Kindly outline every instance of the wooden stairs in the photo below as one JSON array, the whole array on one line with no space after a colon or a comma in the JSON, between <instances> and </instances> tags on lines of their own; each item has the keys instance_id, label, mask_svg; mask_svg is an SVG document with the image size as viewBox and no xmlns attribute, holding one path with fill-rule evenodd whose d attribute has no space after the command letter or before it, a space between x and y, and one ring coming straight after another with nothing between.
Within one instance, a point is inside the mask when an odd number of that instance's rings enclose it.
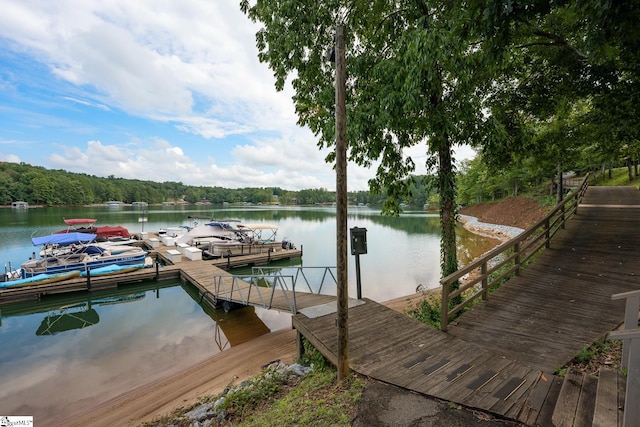
<instances>
[{"instance_id":1,"label":"wooden stairs","mask_svg":"<svg viewBox=\"0 0 640 427\"><path fill-rule=\"evenodd\" d=\"M529 426L554 427L622 427L626 382L626 378L621 374L611 369L601 368L597 375L576 372L569 370L563 377L552 375L546 376L547 381L540 381L529 397L530 405L525 404L525 408L519 419ZM539 412L526 413L527 408L541 407Z\"/></svg>"}]
</instances>

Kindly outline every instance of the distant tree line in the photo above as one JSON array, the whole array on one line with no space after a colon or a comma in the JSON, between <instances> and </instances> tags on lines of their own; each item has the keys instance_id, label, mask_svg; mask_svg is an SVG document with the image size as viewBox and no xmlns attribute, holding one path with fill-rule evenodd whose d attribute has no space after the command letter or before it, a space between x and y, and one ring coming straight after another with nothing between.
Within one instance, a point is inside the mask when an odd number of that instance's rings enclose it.
<instances>
[{"instance_id":1,"label":"distant tree line","mask_svg":"<svg viewBox=\"0 0 640 427\"><path fill-rule=\"evenodd\" d=\"M330 204L335 201L335 192L323 188L292 191L276 187L247 188L231 189L221 187L199 186L191 186L178 182L158 182L118 178L112 175L106 178L60 170L52 170L23 163L5 163L0 163L0 205L9 205L15 201L25 201L32 205L61 206L72 206L104 203L108 201L120 201L126 203L142 201L152 204L183 201L187 203L208 202L215 204L231 203L269 204L276 202L285 205L303 205ZM412 184L412 195L405 200L405 204L414 207L422 208L424 204L437 199L431 177L421 177ZM349 203L376 206L381 206L387 194L374 195L368 191L349 192Z\"/></svg>"}]
</instances>

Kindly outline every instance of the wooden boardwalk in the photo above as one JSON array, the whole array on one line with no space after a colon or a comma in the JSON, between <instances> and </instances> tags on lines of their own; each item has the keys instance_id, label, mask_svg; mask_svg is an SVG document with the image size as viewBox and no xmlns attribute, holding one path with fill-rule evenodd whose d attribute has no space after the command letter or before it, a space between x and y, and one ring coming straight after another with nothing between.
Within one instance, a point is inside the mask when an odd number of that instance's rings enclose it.
<instances>
[{"instance_id":1,"label":"wooden boardwalk","mask_svg":"<svg viewBox=\"0 0 640 427\"><path fill-rule=\"evenodd\" d=\"M552 371L568 362L581 350L621 324L624 319L624 302L610 300L613 294L640 289L640 191L632 187L589 187L577 214L567 223L567 227L552 240L550 248L542 252L536 261L483 302L459 318L450 328L449 334L488 348L506 357L516 358L540 369Z\"/></svg>"},{"instance_id":2,"label":"wooden boardwalk","mask_svg":"<svg viewBox=\"0 0 640 427\"><path fill-rule=\"evenodd\" d=\"M557 235L533 264L452 323L447 334L369 300L349 310L349 352L351 369L361 374L427 395L486 411L530 425L576 425L571 414L565 417L571 421L554 423L559 417L554 412L563 382L552 373L570 361L578 352L620 325L624 319L624 301L611 301L612 294L640 289L640 249L637 243L640 236L640 191L627 187L589 187L576 216ZM332 361L337 364L337 333L334 314L316 316L302 312L294 316L293 326ZM609 417L616 426L621 388L614 374L612 396L606 417L596 414L592 419ZM575 399L580 397L579 386ZM595 404L591 401L591 415Z\"/></svg>"}]
</instances>

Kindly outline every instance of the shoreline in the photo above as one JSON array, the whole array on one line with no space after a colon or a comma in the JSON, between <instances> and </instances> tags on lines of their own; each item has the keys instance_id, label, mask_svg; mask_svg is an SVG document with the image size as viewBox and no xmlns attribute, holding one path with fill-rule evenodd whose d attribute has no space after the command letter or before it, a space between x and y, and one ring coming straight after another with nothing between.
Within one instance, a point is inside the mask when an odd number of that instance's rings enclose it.
<instances>
[{"instance_id":1,"label":"shoreline","mask_svg":"<svg viewBox=\"0 0 640 427\"><path fill-rule=\"evenodd\" d=\"M477 217L468 215L458 214L458 222L463 225L464 228L476 234L486 237L495 238L502 241L502 242L507 241L515 237L525 231L523 228L487 223L479 221Z\"/></svg>"},{"instance_id":2,"label":"shoreline","mask_svg":"<svg viewBox=\"0 0 640 427\"><path fill-rule=\"evenodd\" d=\"M295 362L297 355L296 331L291 328L272 332L205 359L179 372L170 374L132 390L123 393L107 401L84 409L79 413L69 417L46 420L37 420L39 425L83 427L87 425L97 427L127 424L135 426L167 415L180 408L194 405L201 397L219 394L231 383L237 384L258 374L263 366L277 359L288 364ZM517 228L479 222L475 217L460 215L463 226L471 232L504 241L509 239L523 231ZM394 310L402 313L423 299L423 290L416 293L391 299L380 303ZM437 287L424 292L439 292Z\"/></svg>"},{"instance_id":3,"label":"shoreline","mask_svg":"<svg viewBox=\"0 0 640 427\"><path fill-rule=\"evenodd\" d=\"M80 412L69 417L39 420L37 425L81 427L89 425L96 427L119 425L128 425L135 426L167 415L180 408L194 405L201 397L220 394L230 383L238 384L258 374L264 366L275 360L288 364L294 363L297 358L296 330L292 329L284 329L269 333L205 359L179 372L170 374L132 390L123 393L102 403L85 408ZM415 302L423 298L422 291L417 293L389 300L381 304L402 313Z\"/></svg>"}]
</instances>

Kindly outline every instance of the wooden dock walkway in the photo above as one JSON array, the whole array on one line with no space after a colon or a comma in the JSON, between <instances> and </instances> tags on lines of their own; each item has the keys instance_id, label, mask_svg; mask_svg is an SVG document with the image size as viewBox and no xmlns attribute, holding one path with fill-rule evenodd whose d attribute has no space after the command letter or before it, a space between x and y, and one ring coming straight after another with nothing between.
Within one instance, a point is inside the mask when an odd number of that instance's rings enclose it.
<instances>
[{"instance_id":1,"label":"wooden dock walkway","mask_svg":"<svg viewBox=\"0 0 640 427\"><path fill-rule=\"evenodd\" d=\"M225 270L238 267L266 265L274 261L300 258L303 250L293 249L284 249L273 252L244 255L208 260L191 260L185 257L181 257L181 261L173 264L168 252L176 248L162 245L149 252L153 258L160 261L151 268L146 268L121 274L114 274L98 276L78 277L48 284L33 284L15 287L0 288L0 304L28 300L38 299L43 295L108 289L145 280L166 280L179 278L189 281L204 292L210 290L207 284L213 283L213 276L229 275ZM326 301L315 301L321 303Z\"/></svg>"},{"instance_id":2,"label":"wooden dock walkway","mask_svg":"<svg viewBox=\"0 0 640 427\"><path fill-rule=\"evenodd\" d=\"M420 393L492 413L533 426L619 425L621 397L624 393L623 381L618 373L606 371L600 376L610 378L607 403L580 400L582 387L596 387L591 379L576 381L574 372L566 374L577 386L554 375L556 369L568 363L577 353L624 322L624 302L611 300L612 294L640 289L640 271L638 239L640 235L640 191L630 187L589 187L577 214L532 264L451 324L447 334L369 300L349 310L349 355L351 368L361 374ZM337 364L337 335L335 314L317 316L303 312L294 316L293 326L330 360ZM600 424L594 420L605 420L611 424ZM565 406L565 400L572 400L574 404Z\"/></svg>"}]
</instances>

